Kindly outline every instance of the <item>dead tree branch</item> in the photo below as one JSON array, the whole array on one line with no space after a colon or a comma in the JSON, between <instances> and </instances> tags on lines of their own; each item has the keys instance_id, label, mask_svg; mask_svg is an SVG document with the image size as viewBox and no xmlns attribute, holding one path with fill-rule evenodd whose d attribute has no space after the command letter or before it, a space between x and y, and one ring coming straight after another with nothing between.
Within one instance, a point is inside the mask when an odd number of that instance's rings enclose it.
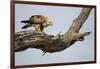
<instances>
[{"instance_id":1,"label":"dead tree branch","mask_svg":"<svg viewBox=\"0 0 100 69\"><path fill-rule=\"evenodd\" d=\"M59 35L54 36L52 35L48 35L43 32L41 34L41 32L39 33L31 30L27 31L23 31L17 32L15 34L15 52L18 52L23 51L29 48L34 48L42 50L44 53L48 52L52 53L61 51L69 47L77 41L83 41L85 36L89 35L91 33L89 32L80 33L79 31L83 24L84 24L90 13L92 8L83 8L81 12L77 18L73 20L73 22L68 31L69 32L67 32L63 35L57 34Z\"/></svg>"}]
</instances>

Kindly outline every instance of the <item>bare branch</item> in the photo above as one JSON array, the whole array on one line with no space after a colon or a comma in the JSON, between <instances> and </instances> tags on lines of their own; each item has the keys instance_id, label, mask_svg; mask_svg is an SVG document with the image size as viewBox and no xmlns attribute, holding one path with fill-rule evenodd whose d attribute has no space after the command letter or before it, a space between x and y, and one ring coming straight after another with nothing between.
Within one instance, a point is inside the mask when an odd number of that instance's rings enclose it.
<instances>
[{"instance_id":1,"label":"bare branch","mask_svg":"<svg viewBox=\"0 0 100 69\"><path fill-rule=\"evenodd\" d=\"M23 31L17 32L15 34L15 52L25 51L23 50L30 48L34 48L42 50L44 53L48 52L52 53L61 51L69 47L77 41L83 41L85 36L89 35L91 33L89 32L79 33L79 31L82 26L85 22L89 15L92 8L83 8L81 12L77 18L73 20L73 22L68 31L69 32L67 32L63 35L58 34L57 36L49 35L48 35L43 32L38 32L40 33L31 30L27 31Z\"/></svg>"},{"instance_id":2,"label":"bare branch","mask_svg":"<svg viewBox=\"0 0 100 69\"><path fill-rule=\"evenodd\" d=\"M76 19L74 19L72 24L71 27L70 27L68 32L79 32L80 29L85 22L88 17L90 12L92 8L83 8L82 11Z\"/></svg>"}]
</instances>

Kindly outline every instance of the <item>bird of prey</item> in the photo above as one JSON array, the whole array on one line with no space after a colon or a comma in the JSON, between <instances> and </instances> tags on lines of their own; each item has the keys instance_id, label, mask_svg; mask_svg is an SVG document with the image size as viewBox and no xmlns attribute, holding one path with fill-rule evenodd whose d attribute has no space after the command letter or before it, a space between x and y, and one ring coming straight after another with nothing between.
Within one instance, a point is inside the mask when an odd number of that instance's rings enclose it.
<instances>
[{"instance_id":1,"label":"bird of prey","mask_svg":"<svg viewBox=\"0 0 100 69\"><path fill-rule=\"evenodd\" d=\"M29 20L24 20L20 22L25 23L27 24L21 28L24 29L25 29L32 26L35 27L35 31L38 32L43 32L44 28L49 26L52 25L52 21L47 17L42 15L34 15L30 17Z\"/></svg>"}]
</instances>

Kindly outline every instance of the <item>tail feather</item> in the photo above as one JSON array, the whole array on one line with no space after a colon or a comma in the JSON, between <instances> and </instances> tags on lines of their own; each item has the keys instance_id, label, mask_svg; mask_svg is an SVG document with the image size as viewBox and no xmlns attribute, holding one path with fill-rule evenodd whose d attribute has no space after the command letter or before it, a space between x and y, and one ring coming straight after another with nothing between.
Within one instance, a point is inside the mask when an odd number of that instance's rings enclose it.
<instances>
[{"instance_id":1,"label":"tail feather","mask_svg":"<svg viewBox=\"0 0 100 69\"><path fill-rule=\"evenodd\" d=\"M26 25L21 28L24 29L25 29L33 25L29 24L26 24Z\"/></svg>"},{"instance_id":2,"label":"tail feather","mask_svg":"<svg viewBox=\"0 0 100 69\"><path fill-rule=\"evenodd\" d=\"M25 20L21 21L21 23L29 23L29 21L28 20Z\"/></svg>"}]
</instances>

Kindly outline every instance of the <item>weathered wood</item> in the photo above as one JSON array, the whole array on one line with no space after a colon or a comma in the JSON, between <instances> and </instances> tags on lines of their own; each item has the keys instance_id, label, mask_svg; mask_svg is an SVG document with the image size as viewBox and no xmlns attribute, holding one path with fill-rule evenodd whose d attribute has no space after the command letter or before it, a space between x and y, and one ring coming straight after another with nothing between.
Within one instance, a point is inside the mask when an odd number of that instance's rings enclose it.
<instances>
[{"instance_id":1,"label":"weathered wood","mask_svg":"<svg viewBox=\"0 0 100 69\"><path fill-rule=\"evenodd\" d=\"M52 35L48 35L43 32L39 32L39 33L32 30L24 31L16 32L15 35L15 52L18 52L23 51L29 48L34 48L42 50L44 53L48 52L52 53L57 52L59 52L69 47L77 41L83 41L85 36L89 35L91 33L89 32L79 33L79 31L82 26L85 22L88 17L90 12L92 8L83 8L81 12L77 18L73 20L73 22L68 31L69 32L67 32L63 35L57 34L59 35L54 36Z\"/></svg>"}]
</instances>

